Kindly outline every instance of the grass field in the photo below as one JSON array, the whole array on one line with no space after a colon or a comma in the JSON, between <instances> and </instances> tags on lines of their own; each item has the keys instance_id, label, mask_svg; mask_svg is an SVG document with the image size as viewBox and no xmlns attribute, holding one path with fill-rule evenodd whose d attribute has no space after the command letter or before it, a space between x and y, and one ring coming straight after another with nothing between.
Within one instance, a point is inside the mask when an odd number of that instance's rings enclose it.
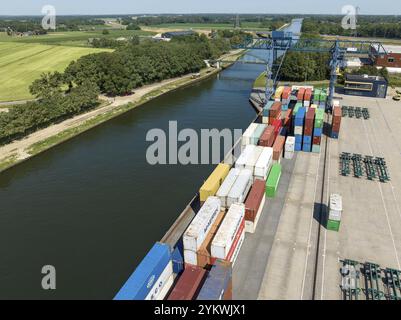
<instances>
[{"instance_id":1,"label":"grass field","mask_svg":"<svg viewBox=\"0 0 401 320\"><path fill-rule=\"evenodd\" d=\"M214 30L225 29L233 29L234 27L233 23L210 24L194 23L172 23L170 24L163 24L146 26L145 28L150 29L154 28L155 29L170 29L174 30L179 29L192 29L205 30L209 30L216 29ZM266 28L260 28L260 23L256 22L245 22L241 24L241 28L243 29L262 30L266 30Z\"/></svg>"},{"instance_id":2,"label":"grass field","mask_svg":"<svg viewBox=\"0 0 401 320\"><path fill-rule=\"evenodd\" d=\"M99 49L76 47L53 45L48 45L33 43L0 42L0 101L12 101L28 99L32 98L29 92L29 85L44 72L53 71L62 71L68 66L71 61L75 60L84 55L97 52L106 51L103 49Z\"/></svg>"}]
</instances>

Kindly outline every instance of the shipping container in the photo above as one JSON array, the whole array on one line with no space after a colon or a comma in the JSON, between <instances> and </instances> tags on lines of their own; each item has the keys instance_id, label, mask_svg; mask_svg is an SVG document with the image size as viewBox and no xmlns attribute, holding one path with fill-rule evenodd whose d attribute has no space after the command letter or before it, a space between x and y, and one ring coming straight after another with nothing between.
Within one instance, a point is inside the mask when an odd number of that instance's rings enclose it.
<instances>
[{"instance_id":1,"label":"shipping container","mask_svg":"<svg viewBox=\"0 0 401 320\"><path fill-rule=\"evenodd\" d=\"M156 243L140 263L133 273L119 291L114 298L114 300L144 300L148 295L153 287L167 267L171 266L171 271L172 273L171 250L168 244Z\"/></svg>"},{"instance_id":2,"label":"shipping container","mask_svg":"<svg viewBox=\"0 0 401 320\"><path fill-rule=\"evenodd\" d=\"M237 235L234 241L234 243L232 247L232 252L230 252L227 261L228 261L232 263L232 266L234 266L245 239L245 220L243 220L243 223L240 230Z\"/></svg>"},{"instance_id":3,"label":"shipping container","mask_svg":"<svg viewBox=\"0 0 401 320\"><path fill-rule=\"evenodd\" d=\"M236 236L241 227L244 223L245 213L245 205L241 203L234 203L229 209L211 244L211 253L212 257L222 259L227 259L234 242Z\"/></svg>"},{"instance_id":4,"label":"shipping container","mask_svg":"<svg viewBox=\"0 0 401 320\"><path fill-rule=\"evenodd\" d=\"M294 129L294 135L298 135L302 136L303 134L303 126L295 126Z\"/></svg>"},{"instance_id":5,"label":"shipping container","mask_svg":"<svg viewBox=\"0 0 401 320\"><path fill-rule=\"evenodd\" d=\"M237 179L229 193L227 203L228 207L235 203L243 203L249 191L252 184L253 178L253 174L250 170L244 169L242 169Z\"/></svg>"},{"instance_id":6,"label":"shipping container","mask_svg":"<svg viewBox=\"0 0 401 320\"><path fill-rule=\"evenodd\" d=\"M301 88L298 90L297 99L299 102L303 102L304 98L305 90L305 88Z\"/></svg>"},{"instance_id":7,"label":"shipping container","mask_svg":"<svg viewBox=\"0 0 401 320\"><path fill-rule=\"evenodd\" d=\"M146 300L163 300L166 296L170 290L173 284L174 279L172 261L170 261L165 268L160 276L154 283L150 291L145 299Z\"/></svg>"},{"instance_id":8,"label":"shipping container","mask_svg":"<svg viewBox=\"0 0 401 320\"><path fill-rule=\"evenodd\" d=\"M296 134L295 137L295 143L297 144L301 144L302 146L303 139L303 135L301 134Z\"/></svg>"},{"instance_id":9,"label":"shipping container","mask_svg":"<svg viewBox=\"0 0 401 320\"><path fill-rule=\"evenodd\" d=\"M273 146L273 160L278 161L279 161L282 156L283 156L283 152L285 143L286 140L284 136L278 136L275 141L275 142Z\"/></svg>"},{"instance_id":10,"label":"shipping container","mask_svg":"<svg viewBox=\"0 0 401 320\"><path fill-rule=\"evenodd\" d=\"M310 144L303 143L302 147L302 151L305 152L311 152L312 145Z\"/></svg>"},{"instance_id":11,"label":"shipping container","mask_svg":"<svg viewBox=\"0 0 401 320\"><path fill-rule=\"evenodd\" d=\"M245 209L246 207L245 216L245 226L246 232L254 233L255 229L264 205L265 199L265 195L266 181L257 179L254 183L248 196L245 202Z\"/></svg>"},{"instance_id":12,"label":"shipping container","mask_svg":"<svg viewBox=\"0 0 401 320\"><path fill-rule=\"evenodd\" d=\"M295 146L295 151L302 151L302 143L296 143Z\"/></svg>"},{"instance_id":13,"label":"shipping container","mask_svg":"<svg viewBox=\"0 0 401 320\"><path fill-rule=\"evenodd\" d=\"M304 135L303 138L303 143L306 144L312 144L312 137L310 136Z\"/></svg>"},{"instance_id":14,"label":"shipping container","mask_svg":"<svg viewBox=\"0 0 401 320\"><path fill-rule=\"evenodd\" d=\"M173 251L172 253L172 257L173 269L174 274L179 274L183 271L184 267L183 250L177 246Z\"/></svg>"},{"instance_id":15,"label":"shipping container","mask_svg":"<svg viewBox=\"0 0 401 320\"><path fill-rule=\"evenodd\" d=\"M206 279L196 300L222 300L226 291L230 289L232 278L232 267L231 263L218 259L212 267L210 271L207 275Z\"/></svg>"},{"instance_id":16,"label":"shipping container","mask_svg":"<svg viewBox=\"0 0 401 320\"><path fill-rule=\"evenodd\" d=\"M304 133L303 131L304 136L312 136L313 134L313 126L305 126L304 129Z\"/></svg>"},{"instance_id":17,"label":"shipping container","mask_svg":"<svg viewBox=\"0 0 401 320\"><path fill-rule=\"evenodd\" d=\"M275 127L271 125L269 125L265 130L262 135L259 141L260 146L268 147L272 147L273 144L275 139L274 133L275 129Z\"/></svg>"},{"instance_id":18,"label":"shipping container","mask_svg":"<svg viewBox=\"0 0 401 320\"><path fill-rule=\"evenodd\" d=\"M291 92L291 88L289 87L284 87L282 94L282 99L285 100L289 100L290 98Z\"/></svg>"},{"instance_id":19,"label":"shipping container","mask_svg":"<svg viewBox=\"0 0 401 320\"><path fill-rule=\"evenodd\" d=\"M296 143L295 137L291 136L288 136L286 140L285 147L285 152L293 152L295 149L295 141Z\"/></svg>"},{"instance_id":20,"label":"shipping container","mask_svg":"<svg viewBox=\"0 0 401 320\"><path fill-rule=\"evenodd\" d=\"M260 146L257 146L254 150L251 155L248 159L247 164L246 162L245 169L251 170L253 176L255 172L255 166L261 155L263 151L264 147Z\"/></svg>"},{"instance_id":21,"label":"shipping container","mask_svg":"<svg viewBox=\"0 0 401 320\"><path fill-rule=\"evenodd\" d=\"M202 268L195 266L188 266L179 278L167 300L184 300L188 301L191 300L195 300L202 286L206 276L206 270Z\"/></svg>"},{"instance_id":22,"label":"shipping container","mask_svg":"<svg viewBox=\"0 0 401 320\"><path fill-rule=\"evenodd\" d=\"M254 145L258 145L259 141L259 140L261 136L265 130L267 126L266 124L258 124L255 130L250 139L250 144Z\"/></svg>"},{"instance_id":23,"label":"shipping container","mask_svg":"<svg viewBox=\"0 0 401 320\"><path fill-rule=\"evenodd\" d=\"M214 196L220 187L224 180L228 174L231 167L227 164L221 164L223 163L219 164L200 189L199 194L200 192L200 200L201 202L205 202L208 197L213 196Z\"/></svg>"},{"instance_id":24,"label":"shipping container","mask_svg":"<svg viewBox=\"0 0 401 320\"><path fill-rule=\"evenodd\" d=\"M281 176L281 172L282 168L280 164L275 164L273 165L266 183L266 196L270 198L275 198Z\"/></svg>"},{"instance_id":25,"label":"shipping container","mask_svg":"<svg viewBox=\"0 0 401 320\"><path fill-rule=\"evenodd\" d=\"M245 169L245 167L246 165L253 153L256 148L256 146L254 145L247 145L239 157L236 161L235 166L235 168L240 169Z\"/></svg>"},{"instance_id":26,"label":"shipping container","mask_svg":"<svg viewBox=\"0 0 401 320\"><path fill-rule=\"evenodd\" d=\"M284 92L284 88L285 87L281 86L276 89L274 97L276 101L280 101L282 96L283 90Z\"/></svg>"},{"instance_id":27,"label":"shipping container","mask_svg":"<svg viewBox=\"0 0 401 320\"><path fill-rule=\"evenodd\" d=\"M330 220L328 218L327 224L327 228L328 230L337 232L339 231L341 222L340 221L336 221Z\"/></svg>"},{"instance_id":28,"label":"shipping container","mask_svg":"<svg viewBox=\"0 0 401 320\"><path fill-rule=\"evenodd\" d=\"M305 91L304 99L304 103L306 101L310 102L312 97L312 90L309 88L308 87Z\"/></svg>"},{"instance_id":29,"label":"shipping container","mask_svg":"<svg viewBox=\"0 0 401 320\"><path fill-rule=\"evenodd\" d=\"M343 211L342 204L342 197L338 194L331 194L329 202L329 219L332 220L337 221L341 221L342 211Z\"/></svg>"},{"instance_id":30,"label":"shipping container","mask_svg":"<svg viewBox=\"0 0 401 320\"><path fill-rule=\"evenodd\" d=\"M316 128L315 126L313 133L313 135L317 137L321 137L322 135L322 128Z\"/></svg>"},{"instance_id":31,"label":"shipping container","mask_svg":"<svg viewBox=\"0 0 401 320\"><path fill-rule=\"evenodd\" d=\"M284 158L289 160L293 159L293 158L295 154L295 148L294 151L286 151L284 155Z\"/></svg>"},{"instance_id":32,"label":"shipping container","mask_svg":"<svg viewBox=\"0 0 401 320\"><path fill-rule=\"evenodd\" d=\"M256 123L251 123L249 127L246 130L243 135L242 140L242 144L243 146L251 144L251 139L254 133L258 126L258 124Z\"/></svg>"},{"instance_id":33,"label":"shipping container","mask_svg":"<svg viewBox=\"0 0 401 320\"><path fill-rule=\"evenodd\" d=\"M230 191L238 176L240 172L240 169L236 168L232 168L224 181L216 194L216 196L220 199L222 208L228 208L227 203L227 198Z\"/></svg>"},{"instance_id":34,"label":"shipping container","mask_svg":"<svg viewBox=\"0 0 401 320\"><path fill-rule=\"evenodd\" d=\"M262 114L265 117L269 117L269 111L272 106L274 102L275 101L268 101L266 105L263 109Z\"/></svg>"},{"instance_id":35,"label":"shipping container","mask_svg":"<svg viewBox=\"0 0 401 320\"><path fill-rule=\"evenodd\" d=\"M190 250L196 252L202 244L212 225L215 221L220 212L221 208L221 200L217 197L209 197L199 211L183 235L184 253L185 258L185 250Z\"/></svg>"},{"instance_id":36,"label":"shipping container","mask_svg":"<svg viewBox=\"0 0 401 320\"><path fill-rule=\"evenodd\" d=\"M209 231L204 241L196 253L192 251L186 250L184 252L185 259L186 263L188 263L192 265L196 265L204 268L214 263L214 260L211 255L211 245L214 238L220 226L224 219L226 213L222 210L219 214Z\"/></svg>"},{"instance_id":37,"label":"shipping container","mask_svg":"<svg viewBox=\"0 0 401 320\"><path fill-rule=\"evenodd\" d=\"M312 145L312 152L315 153L320 153L321 147L320 145Z\"/></svg>"},{"instance_id":38,"label":"shipping container","mask_svg":"<svg viewBox=\"0 0 401 320\"><path fill-rule=\"evenodd\" d=\"M255 165L254 175L255 179L257 179L266 180L271 168L273 159L273 148L269 147L264 147L262 152L256 164Z\"/></svg>"},{"instance_id":39,"label":"shipping container","mask_svg":"<svg viewBox=\"0 0 401 320\"><path fill-rule=\"evenodd\" d=\"M312 144L315 145L320 145L321 143L321 137L314 136L313 139L313 140Z\"/></svg>"}]
</instances>

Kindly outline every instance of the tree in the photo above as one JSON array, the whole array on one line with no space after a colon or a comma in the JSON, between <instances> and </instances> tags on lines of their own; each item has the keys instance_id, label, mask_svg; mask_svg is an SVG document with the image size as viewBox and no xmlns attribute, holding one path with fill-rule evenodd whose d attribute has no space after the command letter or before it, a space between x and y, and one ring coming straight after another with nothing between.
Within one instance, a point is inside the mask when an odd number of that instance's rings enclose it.
<instances>
[{"instance_id":1,"label":"tree","mask_svg":"<svg viewBox=\"0 0 401 320\"><path fill-rule=\"evenodd\" d=\"M103 29L102 34L105 35L109 35L110 34L109 30L105 29Z\"/></svg>"}]
</instances>

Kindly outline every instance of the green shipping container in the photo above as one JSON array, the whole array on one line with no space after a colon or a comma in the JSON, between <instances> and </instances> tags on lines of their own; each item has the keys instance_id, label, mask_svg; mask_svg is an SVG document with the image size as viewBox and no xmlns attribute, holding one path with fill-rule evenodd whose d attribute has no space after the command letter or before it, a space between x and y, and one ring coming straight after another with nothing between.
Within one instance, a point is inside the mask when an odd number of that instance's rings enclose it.
<instances>
[{"instance_id":1,"label":"green shipping container","mask_svg":"<svg viewBox=\"0 0 401 320\"><path fill-rule=\"evenodd\" d=\"M313 99L315 102L320 101L321 90L319 89L315 89L313 95Z\"/></svg>"},{"instance_id":2,"label":"green shipping container","mask_svg":"<svg viewBox=\"0 0 401 320\"><path fill-rule=\"evenodd\" d=\"M322 91L320 95L320 101L322 102L326 102L327 98L327 94L326 91Z\"/></svg>"},{"instance_id":3,"label":"green shipping container","mask_svg":"<svg viewBox=\"0 0 401 320\"><path fill-rule=\"evenodd\" d=\"M280 164L274 164L272 167L266 183L266 196L270 198L275 198L281 176L281 174L282 168Z\"/></svg>"},{"instance_id":4,"label":"green shipping container","mask_svg":"<svg viewBox=\"0 0 401 320\"><path fill-rule=\"evenodd\" d=\"M323 128L324 118L324 113L325 113L324 109L319 108L315 110L315 127L318 128Z\"/></svg>"},{"instance_id":5,"label":"green shipping container","mask_svg":"<svg viewBox=\"0 0 401 320\"><path fill-rule=\"evenodd\" d=\"M328 220L327 223L327 230L338 232L340 228L340 223L341 223L340 221Z\"/></svg>"}]
</instances>

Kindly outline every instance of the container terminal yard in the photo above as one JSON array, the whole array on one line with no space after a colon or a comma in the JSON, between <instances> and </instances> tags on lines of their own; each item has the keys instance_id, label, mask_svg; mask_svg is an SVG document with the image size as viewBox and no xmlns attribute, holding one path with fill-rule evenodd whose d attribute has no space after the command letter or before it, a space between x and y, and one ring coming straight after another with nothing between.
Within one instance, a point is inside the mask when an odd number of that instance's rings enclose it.
<instances>
[{"instance_id":1,"label":"container terminal yard","mask_svg":"<svg viewBox=\"0 0 401 320\"><path fill-rule=\"evenodd\" d=\"M153 249L117 294L115 299L224 300L260 299L265 300L290 299L300 300L383 299L393 300L401 298L399 251L401 247L401 219L399 186L394 181L398 181L400 148L396 133L400 125L401 114L396 102L387 99L351 97L306 85L294 87L278 87L264 106L255 106L259 113L254 123L249 126L238 143L242 153L235 163L225 162L220 163L200 189L198 194L161 241ZM161 248L171 256L160 265L160 280L141 293L152 272L149 268ZM326 109L328 99L332 108Z\"/></svg>"}]
</instances>

